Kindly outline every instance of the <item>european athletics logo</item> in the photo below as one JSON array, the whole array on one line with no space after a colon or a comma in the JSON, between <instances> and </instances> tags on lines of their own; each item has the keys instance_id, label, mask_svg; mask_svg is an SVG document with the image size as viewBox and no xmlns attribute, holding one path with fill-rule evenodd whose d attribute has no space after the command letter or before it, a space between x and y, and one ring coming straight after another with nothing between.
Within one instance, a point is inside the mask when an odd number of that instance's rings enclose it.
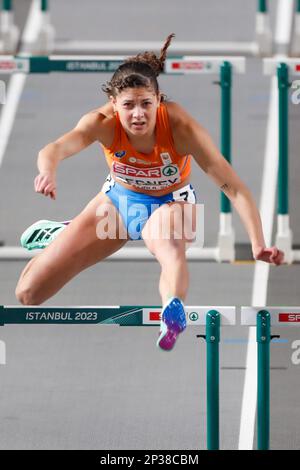
<instances>
[{"instance_id":1,"label":"european athletics logo","mask_svg":"<svg viewBox=\"0 0 300 470\"><path fill-rule=\"evenodd\" d=\"M119 151L114 154L117 158L121 158L120 159L126 155L126 151Z\"/></svg>"}]
</instances>

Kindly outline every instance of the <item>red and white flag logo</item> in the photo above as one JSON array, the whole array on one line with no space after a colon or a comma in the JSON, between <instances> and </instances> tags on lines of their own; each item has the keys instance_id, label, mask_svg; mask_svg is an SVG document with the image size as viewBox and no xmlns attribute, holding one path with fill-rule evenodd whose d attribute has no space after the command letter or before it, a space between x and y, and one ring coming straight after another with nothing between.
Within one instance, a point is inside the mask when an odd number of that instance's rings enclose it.
<instances>
[{"instance_id":1,"label":"red and white flag logo","mask_svg":"<svg viewBox=\"0 0 300 470\"><path fill-rule=\"evenodd\" d=\"M284 323L289 323L293 322L294 323L299 322L300 324L300 313L295 313L291 312L289 313L279 313L279 322Z\"/></svg>"}]
</instances>

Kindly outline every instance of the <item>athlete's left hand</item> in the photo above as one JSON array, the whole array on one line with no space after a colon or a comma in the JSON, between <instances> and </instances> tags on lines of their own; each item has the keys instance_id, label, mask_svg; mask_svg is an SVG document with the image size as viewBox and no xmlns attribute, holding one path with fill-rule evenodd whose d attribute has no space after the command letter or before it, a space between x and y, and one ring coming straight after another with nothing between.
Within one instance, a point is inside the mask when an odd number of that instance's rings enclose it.
<instances>
[{"instance_id":1,"label":"athlete's left hand","mask_svg":"<svg viewBox=\"0 0 300 470\"><path fill-rule=\"evenodd\" d=\"M254 249L253 250L253 256L255 260L258 260L266 262L272 264L276 265L280 265L284 263L284 253L275 246L268 248L258 246Z\"/></svg>"}]
</instances>

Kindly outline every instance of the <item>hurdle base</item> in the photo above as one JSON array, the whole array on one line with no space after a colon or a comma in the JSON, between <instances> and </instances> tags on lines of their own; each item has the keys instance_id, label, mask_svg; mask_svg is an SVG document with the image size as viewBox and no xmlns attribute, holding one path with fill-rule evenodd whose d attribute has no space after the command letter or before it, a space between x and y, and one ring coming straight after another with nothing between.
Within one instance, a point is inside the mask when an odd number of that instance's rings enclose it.
<instances>
[{"instance_id":1,"label":"hurdle base","mask_svg":"<svg viewBox=\"0 0 300 470\"><path fill-rule=\"evenodd\" d=\"M41 55L52 54L55 48L55 41L56 33L55 29L51 23L50 16L49 12L41 12L42 17L41 20L40 28L38 32L36 40L34 42L26 44L26 51L30 52L35 55Z\"/></svg>"},{"instance_id":2,"label":"hurdle base","mask_svg":"<svg viewBox=\"0 0 300 470\"><path fill-rule=\"evenodd\" d=\"M291 54L296 57L300 55L300 13L298 14L297 14L295 18L294 31L294 35L292 45L292 49Z\"/></svg>"},{"instance_id":3,"label":"hurdle base","mask_svg":"<svg viewBox=\"0 0 300 470\"><path fill-rule=\"evenodd\" d=\"M294 259L293 251L292 249L293 235L291 229L290 230L289 215L287 214L278 214L277 219L277 229L276 240L275 242L277 247L284 252L284 259L287 264L292 264Z\"/></svg>"},{"instance_id":4,"label":"hurdle base","mask_svg":"<svg viewBox=\"0 0 300 470\"><path fill-rule=\"evenodd\" d=\"M270 23L269 15L265 13L258 12L256 16L256 40L258 47L258 54L261 56L271 56L273 51L273 41Z\"/></svg>"},{"instance_id":5,"label":"hurdle base","mask_svg":"<svg viewBox=\"0 0 300 470\"><path fill-rule=\"evenodd\" d=\"M234 230L232 226L232 213L226 213L220 212L220 230L218 236L218 246L217 261L222 262L233 262L235 259L235 235Z\"/></svg>"},{"instance_id":6,"label":"hurdle base","mask_svg":"<svg viewBox=\"0 0 300 470\"><path fill-rule=\"evenodd\" d=\"M19 40L20 34L18 27L14 23L14 19L13 14L9 11L5 11L1 13L0 26L0 53L5 54L13 54L16 52L17 46Z\"/></svg>"},{"instance_id":7,"label":"hurdle base","mask_svg":"<svg viewBox=\"0 0 300 470\"><path fill-rule=\"evenodd\" d=\"M289 232L282 234L277 234L276 237L276 241L275 243L277 247L278 248L284 252L284 261L288 264L292 264L294 260L294 252L292 248L292 234L291 229Z\"/></svg>"},{"instance_id":8,"label":"hurdle base","mask_svg":"<svg viewBox=\"0 0 300 470\"><path fill-rule=\"evenodd\" d=\"M292 252L293 256L293 262L295 263L299 263L300 261L300 251L298 248L297 250L293 250Z\"/></svg>"}]
</instances>

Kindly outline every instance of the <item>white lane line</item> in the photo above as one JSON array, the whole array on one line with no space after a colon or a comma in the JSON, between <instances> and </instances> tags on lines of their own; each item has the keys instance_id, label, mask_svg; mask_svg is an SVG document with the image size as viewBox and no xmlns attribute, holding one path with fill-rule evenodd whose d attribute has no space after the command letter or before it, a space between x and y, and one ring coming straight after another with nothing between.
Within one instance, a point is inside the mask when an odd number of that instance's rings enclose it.
<instances>
[{"instance_id":1,"label":"white lane line","mask_svg":"<svg viewBox=\"0 0 300 470\"><path fill-rule=\"evenodd\" d=\"M277 123L278 112L277 101L277 81L275 77L272 77L268 121L266 149L265 154L262 184L262 189L260 205L260 212L264 229L265 239L267 245L271 245L272 232L275 207L275 201L278 163L277 154L277 138L278 134ZM253 448L255 429L255 423L257 399L257 383L256 364L257 360L256 331L256 327L250 327L249 332L247 350L245 379L243 393L240 427L239 441L238 448L242 450L250 450ZM268 279L269 275L269 264L258 261L255 266L251 305L254 306L262 306L266 305Z\"/></svg>"},{"instance_id":2,"label":"white lane line","mask_svg":"<svg viewBox=\"0 0 300 470\"><path fill-rule=\"evenodd\" d=\"M2 112L0 118L0 167L1 167L8 143L13 127L20 99L23 91L27 76L24 74L15 74L11 76L7 89L6 103L2 108ZM33 0L29 12L24 30L22 36L22 41L27 42L32 42L37 35L41 18L39 0ZM19 55L22 55L22 50L21 48Z\"/></svg>"},{"instance_id":3,"label":"white lane line","mask_svg":"<svg viewBox=\"0 0 300 470\"><path fill-rule=\"evenodd\" d=\"M269 112L263 174L260 206L260 210L266 243L267 246L271 246L272 238L273 224L275 212L275 202L277 181L278 163L278 101L277 78L272 76L271 84ZM248 341L246 363L246 369L242 403L239 440L238 449L245 450L253 449L254 441L257 398L257 361L256 328L250 326ZM293 11L291 8L290 0L279 0L277 11L277 20L275 36L275 41L278 46L285 44L287 50L291 40L291 26L293 19ZM267 296L268 282L270 267L267 263L258 262L255 266L251 306L265 306L267 301ZM279 52L283 53L282 48Z\"/></svg>"}]
</instances>

